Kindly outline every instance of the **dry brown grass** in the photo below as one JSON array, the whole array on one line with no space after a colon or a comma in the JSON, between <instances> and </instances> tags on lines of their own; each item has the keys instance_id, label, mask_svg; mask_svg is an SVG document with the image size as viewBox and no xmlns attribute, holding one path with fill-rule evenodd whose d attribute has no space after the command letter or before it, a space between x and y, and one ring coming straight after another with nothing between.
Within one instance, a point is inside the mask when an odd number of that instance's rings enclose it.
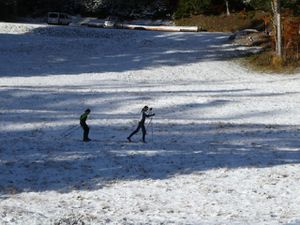
<instances>
[{"instance_id":1,"label":"dry brown grass","mask_svg":"<svg viewBox=\"0 0 300 225\"><path fill-rule=\"evenodd\" d=\"M189 18L186 18L175 20L176 25L189 26L196 26L200 27L205 30L212 32L234 32L238 30L244 29L257 26L263 23L262 19L264 14L263 12L248 12L246 13L243 12L239 13L234 13L229 16L225 15L212 16L200 15L193 16Z\"/></svg>"},{"instance_id":2,"label":"dry brown grass","mask_svg":"<svg viewBox=\"0 0 300 225\"><path fill-rule=\"evenodd\" d=\"M249 69L260 72L273 73L279 73L292 74L296 72L299 72L300 65L300 61L299 59L287 60L282 59L275 55L273 51L269 50L264 52L254 55L243 58L240 62Z\"/></svg>"}]
</instances>

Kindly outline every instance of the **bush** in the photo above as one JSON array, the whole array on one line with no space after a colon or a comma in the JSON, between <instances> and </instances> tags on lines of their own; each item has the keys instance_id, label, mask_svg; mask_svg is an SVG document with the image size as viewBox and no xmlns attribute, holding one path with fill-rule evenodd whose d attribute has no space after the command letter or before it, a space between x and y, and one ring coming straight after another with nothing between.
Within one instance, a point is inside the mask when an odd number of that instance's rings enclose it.
<instances>
[{"instance_id":1,"label":"bush","mask_svg":"<svg viewBox=\"0 0 300 225\"><path fill-rule=\"evenodd\" d=\"M205 30L213 32L234 32L238 30L249 28L253 28L262 29L264 28L262 19L261 21L262 13L260 12L246 12L244 13L232 13L231 16L221 15L210 15L212 16L201 15L193 16L189 18L183 18L175 20L176 25L189 26L196 26L200 27Z\"/></svg>"},{"instance_id":2,"label":"bush","mask_svg":"<svg viewBox=\"0 0 300 225\"><path fill-rule=\"evenodd\" d=\"M211 0L179 0L179 3L176 11L174 15L176 19L181 18L188 17L191 15L195 15L199 14L204 13L205 9L207 9L211 3Z\"/></svg>"}]
</instances>

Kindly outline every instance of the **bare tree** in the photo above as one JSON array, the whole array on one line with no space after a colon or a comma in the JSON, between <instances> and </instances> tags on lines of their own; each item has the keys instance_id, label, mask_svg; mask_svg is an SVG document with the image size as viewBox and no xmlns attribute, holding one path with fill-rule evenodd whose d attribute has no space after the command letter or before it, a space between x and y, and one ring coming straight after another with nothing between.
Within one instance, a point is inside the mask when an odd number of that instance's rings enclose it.
<instances>
[{"instance_id":1,"label":"bare tree","mask_svg":"<svg viewBox=\"0 0 300 225\"><path fill-rule=\"evenodd\" d=\"M272 0L272 7L274 18L274 26L276 29L276 52L277 56L282 57L282 34L281 17L281 4L280 0Z\"/></svg>"},{"instance_id":2,"label":"bare tree","mask_svg":"<svg viewBox=\"0 0 300 225\"><path fill-rule=\"evenodd\" d=\"M226 8L227 17L228 16L230 16L229 1L227 0L225 0Z\"/></svg>"}]
</instances>

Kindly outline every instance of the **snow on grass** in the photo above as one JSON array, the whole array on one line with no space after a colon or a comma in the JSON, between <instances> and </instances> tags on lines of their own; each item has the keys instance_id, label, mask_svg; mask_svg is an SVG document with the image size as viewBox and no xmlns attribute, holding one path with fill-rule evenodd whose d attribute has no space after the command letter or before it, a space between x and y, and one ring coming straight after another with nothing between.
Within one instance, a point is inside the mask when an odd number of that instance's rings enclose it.
<instances>
[{"instance_id":1,"label":"snow on grass","mask_svg":"<svg viewBox=\"0 0 300 225\"><path fill-rule=\"evenodd\" d=\"M73 27L0 23L0 183L0 224L208 224L300 224L300 218L300 146L300 115L299 92L300 76L258 74L242 68L229 59L250 51L227 43L228 33L165 33L121 30L92 29ZM140 134L133 137L134 143L128 144L125 139L137 124L139 112L145 104L153 107L156 115L148 129L147 144L140 143ZM78 124L79 115L87 108L91 108L92 112L88 123L91 127L91 143L81 143L82 132Z\"/></svg>"}]
</instances>

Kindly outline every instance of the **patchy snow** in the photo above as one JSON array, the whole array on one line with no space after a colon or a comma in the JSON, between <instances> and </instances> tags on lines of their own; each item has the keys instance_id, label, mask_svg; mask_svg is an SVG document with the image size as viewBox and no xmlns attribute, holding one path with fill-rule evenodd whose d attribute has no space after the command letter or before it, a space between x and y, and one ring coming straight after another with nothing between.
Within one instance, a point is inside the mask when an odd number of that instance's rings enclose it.
<instances>
[{"instance_id":1,"label":"patchy snow","mask_svg":"<svg viewBox=\"0 0 300 225\"><path fill-rule=\"evenodd\" d=\"M169 33L21 24L0 23L0 195L0 225L32 224L200 224L217 225L226 224L293 225L300 224L300 75L277 75L261 74L246 70L229 59L250 51L227 43L228 33ZM140 109L145 105L153 107L156 115L148 129L147 144L140 143L140 134L133 137L134 143L127 143L126 138L137 124ZM88 107L93 111L87 123L91 126L91 143L81 143L82 132L78 124L79 115Z\"/></svg>"}]
</instances>

